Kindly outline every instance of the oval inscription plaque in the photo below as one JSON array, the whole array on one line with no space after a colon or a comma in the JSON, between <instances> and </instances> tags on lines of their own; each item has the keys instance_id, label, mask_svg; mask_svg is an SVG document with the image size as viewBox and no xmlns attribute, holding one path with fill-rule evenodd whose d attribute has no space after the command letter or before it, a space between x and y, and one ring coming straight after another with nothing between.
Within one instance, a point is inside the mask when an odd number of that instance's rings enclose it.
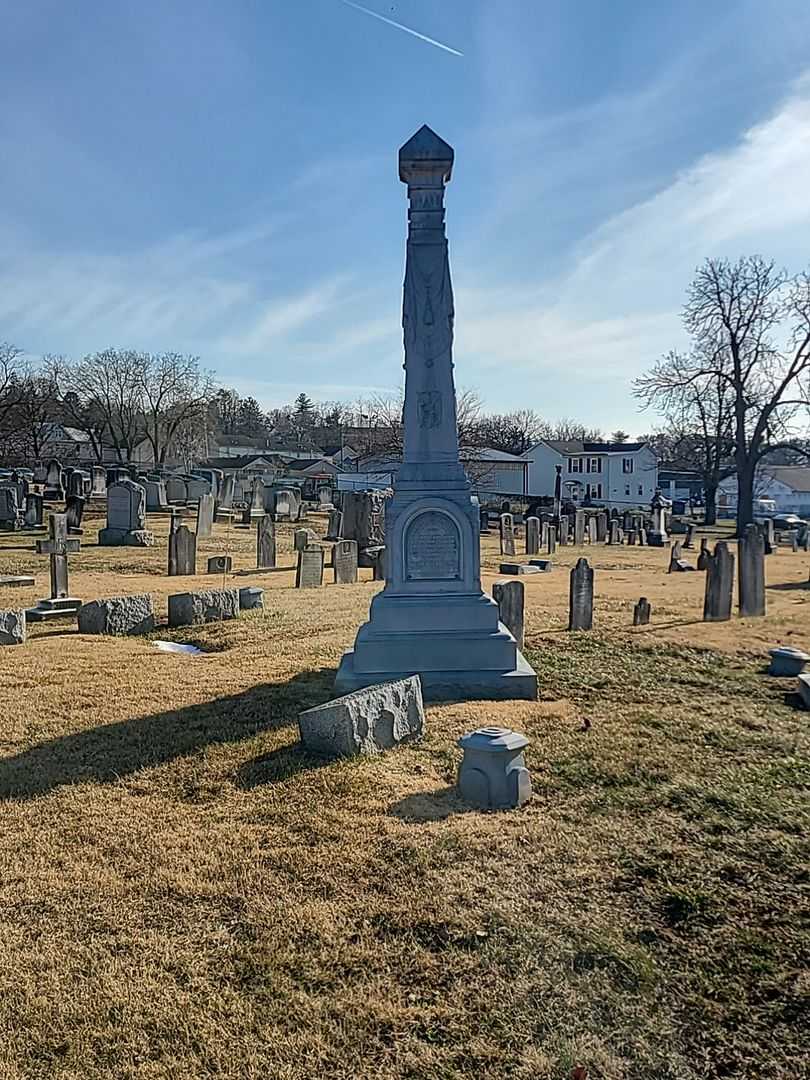
<instances>
[{"instance_id":1,"label":"oval inscription plaque","mask_svg":"<svg viewBox=\"0 0 810 1080\"><path fill-rule=\"evenodd\" d=\"M448 515L438 511L426 511L416 516L407 529L405 549L405 580L457 580L461 579L460 537L458 527Z\"/></svg>"}]
</instances>

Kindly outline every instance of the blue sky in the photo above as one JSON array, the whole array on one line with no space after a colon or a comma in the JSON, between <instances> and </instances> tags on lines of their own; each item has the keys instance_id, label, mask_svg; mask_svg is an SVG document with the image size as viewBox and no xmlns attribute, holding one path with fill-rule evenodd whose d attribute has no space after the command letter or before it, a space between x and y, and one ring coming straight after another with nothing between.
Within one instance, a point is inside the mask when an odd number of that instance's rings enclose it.
<instances>
[{"instance_id":1,"label":"blue sky","mask_svg":"<svg viewBox=\"0 0 810 1080\"><path fill-rule=\"evenodd\" d=\"M156 2L0 0L4 56L0 77L0 336L36 353L79 355L110 345L197 353L221 380L269 406L289 401L302 389L315 398L346 399L398 389L402 375L400 311L406 218L405 187L397 180L396 149L425 121L456 148L456 165L446 202L456 303L456 375L459 386L476 388L492 410L531 406L546 417L574 416L603 429L647 430L652 419L636 414L630 379L680 340L679 310L692 270L704 256L762 252L798 271L810 262L810 7L805 0L690 0L657 4L644 0L388 0L363 4L463 53L460 58L335 0L164 0Z\"/></svg>"}]
</instances>

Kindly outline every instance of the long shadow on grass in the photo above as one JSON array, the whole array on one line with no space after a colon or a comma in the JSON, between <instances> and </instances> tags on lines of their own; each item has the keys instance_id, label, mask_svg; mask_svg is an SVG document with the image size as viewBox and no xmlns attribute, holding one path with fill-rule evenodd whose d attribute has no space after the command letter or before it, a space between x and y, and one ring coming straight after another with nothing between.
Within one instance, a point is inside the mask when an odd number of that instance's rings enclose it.
<instances>
[{"instance_id":1,"label":"long shadow on grass","mask_svg":"<svg viewBox=\"0 0 810 1080\"><path fill-rule=\"evenodd\" d=\"M300 710L322 703L331 696L335 673L334 667L299 674L285 682L260 685L239 694L184 708L131 719L55 738L12 757L0 760L0 799L31 799L72 783L111 782L146 767L151 767L191 754L209 745L243 741L263 731L279 729L294 723ZM298 765L315 768L314 760L302 757ZM290 754L296 748L290 747L284 752Z\"/></svg>"}]
</instances>

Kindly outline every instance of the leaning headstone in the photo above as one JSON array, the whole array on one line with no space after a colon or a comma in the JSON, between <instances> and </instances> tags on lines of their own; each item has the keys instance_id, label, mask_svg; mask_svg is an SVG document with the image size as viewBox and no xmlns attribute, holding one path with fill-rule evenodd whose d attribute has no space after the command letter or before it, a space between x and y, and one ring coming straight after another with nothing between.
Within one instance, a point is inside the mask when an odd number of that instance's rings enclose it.
<instances>
[{"instance_id":1,"label":"leaning headstone","mask_svg":"<svg viewBox=\"0 0 810 1080\"><path fill-rule=\"evenodd\" d=\"M309 547L299 550L295 584L295 588L307 588L320 587L323 582L324 550L320 547Z\"/></svg>"},{"instance_id":2,"label":"leaning headstone","mask_svg":"<svg viewBox=\"0 0 810 1080\"><path fill-rule=\"evenodd\" d=\"M422 737L424 730L424 709L419 675L367 687L298 714L302 746L314 754L330 757L349 757L357 755L372 755Z\"/></svg>"},{"instance_id":3,"label":"leaning headstone","mask_svg":"<svg viewBox=\"0 0 810 1080\"><path fill-rule=\"evenodd\" d=\"M633 622L634 626L650 624L651 606L647 598L641 597L634 607Z\"/></svg>"},{"instance_id":4,"label":"leaning headstone","mask_svg":"<svg viewBox=\"0 0 810 1080\"><path fill-rule=\"evenodd\" d=\"M69 532L76 533L80 533L85 505L85 499L81 496L72 494L67 496L66 501L66 515Z\"/></svg>"},{"instance_id":5,"label":"leaning headstone","mask_svg":"<svg viewBox=\"0 0 810 1080\"><path fill-rule=\"evenodd\" d=\"M264 591L262 588L254 586L247 586L239 589L239 602L240 610L256 610L263 609L263 599Z\"/></svg>"},{"instance_id":6,"label":"leaning headstone","mask_svg":"<svg viewBox=\"0 0 810 1080\"><path fill-rule=\"evenodd\" d=\"M140 594L92 601L81 605L78 614L78 631L84 634L122 635L133 635L149 633L155 629L155 616L152 596L148 594Z\"/></svg>"},{"instance_id":7,"label":"leaning headstone","mask_svg":"<svg viewBox=\"0 0 810 1080\"><path fill-rule=\"evenodd\" d=\"M40 599L35 607L26 611L26 616L29 621L41 621L46 619L75 614L81 605L81 600L69 596L68 554L80 551L80 540L68 538L67 517L63 514L51 514L49 518L49 540L38 540L36 544L37 553L50 555L50 574L51 594L49 598Z\"/></svg>"},{"instance_id":8,"label":"leaning headstone","mask_svg":"<svg viewBox=\"0 0 810 1080\"><path fill-rule=\"evenodd\" d=\"M235 474L231 472L224 475L219 495L219 508L223 510L231 510L233 506L236 478Z\"/></svg>"},{"instance_id":9,"label":"leaning headstone","mask_svg":"<svg viewBox=\"0 0 810 1080\"><path fill-rule=\"evenodd\" d=\"M296 529L294 533L294 551L299 552L308 547L317 545L318 539L314 532L306 527L302 529Z\"/></svg>"},{"instance_id":10,"label":"leaning headstone","mask_svg":"<svg viewBox=\"0 0 810 1080\"><path fill-rule=\"evenodd\" d=\"M586 517L584 510L576 510L574 521L574 546L583 546L585 541Z\"/></svg>"},{"instance_id":11,"label":"leaning headstone","mask_svg":"<svg viewBox=\"0 0 810 1080\"><path fill-rule=\"evenodd\" d=\"M697 568L700 572L706 569L709 555L708 538L704 537L701 537L700 542L700 549L697 561Z\"/></svg>"},{"instance_id":12,"label":"leaning headstone","mask_svg":"<svg viewBox=\"0 0 810 1080\"><path fill-rule=\"evenodd\" d=\"M498 604L500 620L512 634L521 650L524 644L524 597L525 591L523 583L519 581L495 582L492 588L492 594L494 601Z\"/></svg>"},{"instance_id":13,"label":"leaning headstone","mask_svg":"<svg viewBox=\"0 0 810 1080\"><path fill-rule=\"evenodd\" d=\"M739 558L738 573L738 594L739 612L742 617L753 616L764 616L766 612L764 559L765 553L765 538L761 530L753 523L746 527L745 532L738 545Z\"/></svg>"},{"instance_id":14,"label":"leaning headstone","mask_svg":"<svg viewBox=\"0 0 810 1080\"><path fill-rule=\"evenodd\" d=\"M222 589L190 592L170 595L168 599L168 620L171 627L195 625L238 618L239 610L239 589Z\"/></svg>"},{"instance_id":15,"label":"leaning headstone","mask_svg":"<svg viewBox=\"0 0 810 1080\"><path fill-rule=\"evenodd\" d=\"M122 480L108 487L107 494L107 527L99 531L98 542L100 546L151 546L155 543L153 534L146 529L146 494L143 486L130 480Z\"/></svg>"},{"instance_id":16,"label":"leaning headstone","mask_svg":"<svg viewBox=\"0 0 810 1080\"><path fill-rule=\"evenodd\" d=\"M271 569L276 567L276 552L275 533L273 517L268 513L257 521L257 569Z\"/></svg>"},{"instance_id":17,"label":"leaning headstone","mask_svg":"<svg viewBox=\"0 0 810 1080\"><path fill-rule=\"evenodd\" d=\"M26 639L26 612L21 609L0 610L0 646L6 646L24 644Z\"/></svg>"},{"instance_id":18,"label":"leaning headstone","mask_svg":"<svg viewBox=\"0 0 810 1080\"><path fill-rule=\"evenodd\" d=\"M561 546L567 546L569 541L569 517L566 515L561 515L559 519L559 530L558 541Z\"/></svg>"},{"instance_id":19,"label":"leaning headstone","mask_svg":"<svg viewBox=\"0 0 810 1080\"><path fill-rule=\"evenodd\" d=\"M731 618L734 572L734 557L726 542L720 541L715 546L714 554L706 550L705 554L706 576L703 615L703 621L727 621Z\"/></svg>"},{"instance_id":20,"label":"leaning headstone","mask_svg":"<svg viewBox=\"0 0 810 1080\"><path fill-rule=\"evenodd\" d=\"M197 512L197 524L196 533L198 539L205 539L211 537L213 530L213 526L215 503L213 494L209 493L202 493L199 498Z\"/></svg>"},{"instance_id":21,"label":"leaning headstone","mask_svg":"<svg viewBox=\"0 0 810 1080\"><path fill-rule=\"evenodd\" d=\"M525 528L525 552L529 555L539 554L540 550L540 523L537 517L531 516L526 519Z\"/></svg>"},{"instance_id":22,"label":"leaning headstone","mask_svg":"<svg viewBox=\"0 0 810 1080\"><path fill-rule=\"evenodd\" d=\"M326 539L330 541L336 541L341 539L342 513L341 509L333 509L328 512L328 521Z\"/></svg>"},{"instance_id":23,"label":"leaning headstone","mask_svg":"<svg viewBox=\"0 0 810 1080\"><path fill-rule=\"evenodd\" d=\"M524 751L529 742L527 738L518 732L496 727L484 727L461 736L457 743L464 751L457 782L459 793L464 801L482 810L504 810L520 807L531 797L532 790L530 775L525 763Z\"/></svg>"},{"instance_id":24,"label":"leaning headstone","mask_svg":"<svg viewBox=\"0 0 810 1080\"><path fill-rule=\"evenodd\" d=\"M505 513L500 515L500 551L502 555L514 556L516 553L513 517L511 513Z\"/></svg>"},{"instance_id":25,"label":"leaning headstone","mask_svg":"<svg viewBox=\"0 0 810 1080\"><path fill-rule=\"evenodd\" d=\"M229 573L232 569L232 557L229 555L218 555L207 558L207 574L214 574Z\"/></svg>"},{"instance_id":26,"label":"leaning headstone","mask_svg":"<svg viewBox=\"0 0 810 1080\"><path fill-rule=\"evenodd\" d=\"M358 579L358 548L356 540L338 541L332 549L332 559L335 584L355 584Z\"/></svg>"},{"instance_id":27,"label":"leaning headstone","mask_svg":"<svg viewBox=\"0 0 810 1080\"><path fill-rule=\"evenodd\" d=\"M168 562L168 576L174 576L196 575L196 535L186 525L181 525L169 533Z\"/></svg>"},{"instance_id":28,"label":"leaning headstone","mask_svg":"<svg viewBox=\"0 0 810 1080\"><path fill-rule=\"evenodd\" d=\"M569 606L569 630L592 630L593 618L594 573L586 558L580 558L570 573Z\"/></svg>"}]
</instances>

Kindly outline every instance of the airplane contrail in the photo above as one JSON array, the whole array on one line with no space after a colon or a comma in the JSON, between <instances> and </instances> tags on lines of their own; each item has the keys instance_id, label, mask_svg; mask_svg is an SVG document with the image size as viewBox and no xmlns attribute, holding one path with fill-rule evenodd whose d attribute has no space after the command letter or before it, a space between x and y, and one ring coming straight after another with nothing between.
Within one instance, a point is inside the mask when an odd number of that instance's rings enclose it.
<instances>
[{"instance_id":1,"label":"airplane contrail","mask_svg":"<svg viewBox=\"0 0 810 1080\"><path fill-rule=\"evenodd\" d=\"M347 5L382 21L387 24L411 34L417 38L456 56L463 57L463 53L449 46L416 31L387 17L350 0L342 0L343 3Z\"/></svg>"}]
</instances>

